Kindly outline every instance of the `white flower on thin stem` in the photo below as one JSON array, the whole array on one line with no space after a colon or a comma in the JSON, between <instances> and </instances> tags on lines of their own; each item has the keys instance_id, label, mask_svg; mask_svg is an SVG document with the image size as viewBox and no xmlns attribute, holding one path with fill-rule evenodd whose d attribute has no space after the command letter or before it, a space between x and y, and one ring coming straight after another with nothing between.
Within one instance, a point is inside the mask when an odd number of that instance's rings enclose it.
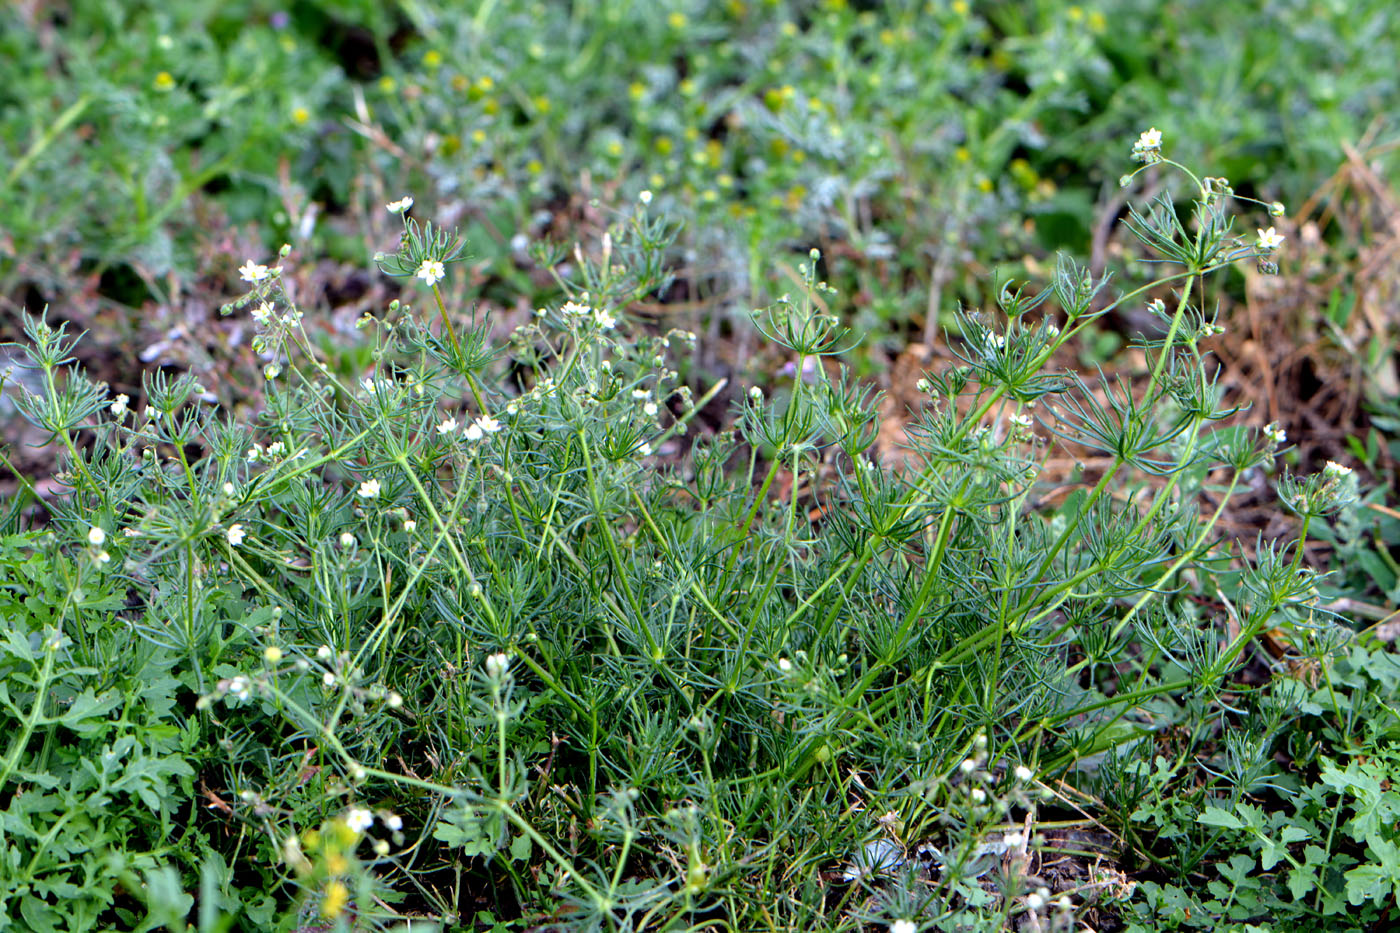
<instances>
[{"instance_id":1,"label":"white flower on thin stem","mask_svg":"<svg viewBox=\"0 0 1400 933\"><path fill-rule=\"evenodd\" d=\"M445 268L441 261L425 259L420 265L415 275L423 280L427 285L432 286L445 277Z\"/></svg>"},{"instance_id":2,"label":"white flower on thin stem","mask_svg":"<svg viewBox=\"0 0 1400 933\"><path fill-rule=\"evenodd\" d=\"M121 420L128 410L129 396L125 394L119 394L111 404L110 409L113 416Z\"/></svg>"},{"instance_id":3,"label":"white flower on thin stem","mask_svg":"<svg viewBox=\"0 0 1400 933\"><path fill-rule=\"evenodd\" d=\"M649 190L642 190L638 197L639 201L644 205L650 204L653 198L653 193Z\"/></svg>"},{"instance_id":4,"label":"white flower on thin stem","mask_svg":"<svg viewBox=\"0 0 1400 933\"><path fill-rule=\"evenodd\" d=\"M345 532L340 535L339 541L342 547L348 549L353 548L356 544L355 536L349 532Z\"/></svg>"},{"instance_id":5,"label":"white flower on thin stem","mask_svg":"<svg viewBox=\"0 0 1400 933\"><path fill-rule=\"evenodd\" d=\"M915 923L908 919L897 919L889 925L889 933L917 933L917 927Z\"/></svg>"},{"instance_id":6,"label":"white flower on thin stem","mask_svg":"<svg viewBox=\"0 0 1400 933\"><path fill-rule=\"evenodd\" d=\"M486 660L485 665L487 674L494 678L498 678L504 675L508 671L510 660L507 654L501 653L491 654Z\"/></svg>"},{"instance_id":7,"label":"white flower on thin stem","mask_svg":"<svg viewBox=\"0 0 1400 933\"><path fill-rule=\"evenodd\" d=\"M401 830L403 826L402 818L396 814L390 814L384 817L383 821L386 827L392 831L396 832Z\"/></svg>"},{"instance_id":8,"label":"white flower on thin stem","mask_svg":"<svg viewBox=\"0 0 1400 933\"><path fill-rule=\"evenodd\" d=\"M450 417L438 425L436 430L439 435L446 435L451 433L457 429L457 423L455 418Z\"/></svg>"},{"instance_id":9,"label":"white flower on thin stem","mask_svg":"<svg viewBox=\"0 0 1400 933\"><path fill-rule=\"evenodd\" d=\"M1263 229L1257 231L1258 235L1256 246L1260 251L1271 252L1279 248L1283 243L1286 238L1282 235L1277 233L1275 228L1272 226L1265 230Z\"/></svg>"},{"instance_id":10,"label":"white flower on thin stem","mask_svg":"<svg viewBox=\"0 0 1400 933\"><path fill-rule=\"evenodd\" d=\"M267 279L271 273L269 267L255 262L250 259L239 270L241 278L245 281L255 284Z\"/></svg>"},{"instance_id":11,"label":"white flower on thin stem","mask_svg":"<svg viewBox=\"0 0 1400 933\"><path fill-rule=\"evenodd\" d=\"M325 660L329 659L332 655L332 650L329 645L324 644L319 646L316 652L318 659Z\"/></svg>"},{"instance_id":12,"label":"white flower on thin stem","mask_svg":"<svg viewBox=\"0 0 1400 933\"><path fill-rule=\"evenodd\" d=\"M1141 133L1132 150L1132 158L1136 161L1152 164L1161 160L1162 133L1154 127Z\"/></svg>"},{"instance_id":13,"label":"white flower on thin stem","mask_svg":"<svg viewBox=\"0 0 1400 933\"><path fill-rule=\"evenodd\" d=\"M596 309L594 313L595 320L599 327L605 330L613 329L616 324L616 317L604 309Z\"/></svg>"},{"instance_id":14,"label":"white flower on thin stem","mask_svg":"<svg viewBox=\"0 0 1400 933\"><path fill-rule=\"evenodd\" d=\"M366 809L358 808L350 808L345 817L345 823L352 830L358 833L365 832L373 826L374 816L372 812Z\"/></svg>"},{"instance_id":15,"label":"white flower on thin stem","mask_svg":"<svg viewBox=\"0 0 1400 933\"><path fill-rule=\"evenodd\" d=\"M1032 770L1024 764L1016 766L1014 774L1017 780L1024 783L1032 781L1033 775Z\"/></svg>"},{"instance_id":16,"label":"white flower on thin stem","mask_svg":"<svg viewBox=\"0 0 1400 933\"><path fill-rule=\"evenodd\" d=\"M372 499L378 497L381 487L378 479L370 479L360 484L358 494L361 498Z\"/></svg>"},{"instance_id":17,"label":"white flower on thin stem","mask_svg":"<svg viewBox=\"0 0 1400 933\"><path fill-rule=\"evenodd\" d=\"M235 523L226 530L226 537L230 546L237 547L242 544L246 536L246 531L244 527L241 523Z\"/></svg>"},{"instance_id":18,"label":"white flower on thin stem","mask_svg":"<svg viewBox=\"0 0 1400 933\"><path fill-rule=\"evenodd\" d=\"M1286 440L1286 431L1276 422L1272 422L1264 427L1263 433L1268 440L1276 445L1282 445Z\"/></svg>"},{"instance_id":19,"label":"white flower on thin stem","mask_svg":"<svg viewBox=\"0 0 1400 933\"><path fill-rule=\"evenodd\" d=\"M401 199L390 203L386 205L388 212L395 214L402 214L413 206L414 200L412 196L406 196Z\"/></svg>"},{"instance_id":20,"label":"white flower on thin stem","mask_svg":"<svg viewBox=\"0 0 1400 933\"><path fill-rule=\"evenodd\" d=\"M95 547L99 547L105 543L107 535L104 529L99 526L93 525L89 530L87 536L89 543Z\"/></svg>"},{"instance_id":21,"label":"white flower on thin stem","mask_svg":"<svg viewBox=\"0 0 1400 933\"><path fill-rule=\"evenodd\" d=\"M497 420L488 415L482 415L476 419L474 423L486 434L493 434L501 430L502 426Z\"/></svg>"}]
</instances>

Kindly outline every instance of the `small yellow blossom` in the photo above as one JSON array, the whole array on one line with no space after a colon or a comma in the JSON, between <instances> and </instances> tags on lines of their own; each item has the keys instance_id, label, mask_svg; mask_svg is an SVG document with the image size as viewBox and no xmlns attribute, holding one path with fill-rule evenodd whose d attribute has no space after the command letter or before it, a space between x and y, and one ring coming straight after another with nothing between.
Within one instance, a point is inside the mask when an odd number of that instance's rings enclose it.
<instances>
[{"instance_id":1,"label":"small yellow blossom","mask_svg":"<svg viewBox=\"0 0 1400 933\"><path fill-rule=\"evenodd\" d=\"M323 916L332 919L338 917L348 903L349 891L346 885L339 881L332 881L327 887L321 905L321 912Z\"/></svg>"}]
</instances>

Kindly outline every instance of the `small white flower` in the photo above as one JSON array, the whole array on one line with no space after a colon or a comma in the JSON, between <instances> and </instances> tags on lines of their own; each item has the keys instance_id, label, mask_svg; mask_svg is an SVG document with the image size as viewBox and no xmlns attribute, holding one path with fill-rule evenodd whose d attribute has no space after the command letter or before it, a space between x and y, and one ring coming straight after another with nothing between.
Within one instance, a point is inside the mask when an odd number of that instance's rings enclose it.
<instances>
[{"instance_id":1,"label":"small white flower","mask_svg":"<svg viewBox=\"0 0 1400 933\"><path fill-rule=\"evenodd\" d=\"M1350 468L1332 461L1328 461L1325 466L1323 472L1324 477L1331 479L1339 479L1351 475L1354 471Z\"/></svg>"},{"instance_id":2,"label":"small white flower","mask_svg":"<svg viewBox=\"0 0 1400 933\"><path fill-rule=\"evenodd\" d=\"M378 497L381 487L378 479L370 479L360 484L358 494L361 498L372 499Z\"/></svg>"},{"instance_id":3,"label":"small white flower","mask_svg":"<svg viewBox=\"0 0 1400 933\"><path fill-rule=\"evenodd\" d=\"M898 919L889 925L889 933L917 933L917 927L915 923L908 919Z\"/></svg>"},{"instance_id":4,"label":"small white flower","mask_svg":"<svg viewBox=\"0 0 1400 933\"><path fill-rule=\"evenodd\" d=\"M284 443L280 441L276 441L269 445L266 450L267 455L272 458L280 457L286 450Z\"/></svg>"},{"instance_id":5,"label":"small white flower","mask_svg":"<svg viewBox=\"0 0 1400 933\"><path fill-rule=\"evenodd\" d=\"M1154 298L1149 301L1147 305L1148 310L1155 315L1161 316L1165 314L1165 304L1163 300L1159 298Z\"/></svg>"},{"instance_id":6,"label":"small white flower","mask_svg":"<svg viewBox=\"0 0 1400 933\"><path fill-rule=\"evenodd\" d=\"M1274 445L1282 445L1286 440L1286 432L1278 423L1274 422L1264 426L1263 433Z\"/></svg>"},{"instance_id":7,"label":"small white flower","mask_svg":"<svg viewBox=\"0 0 1400 933\"><path fill-rule=\"evenodd\" d=\"M251 314L256 323L263 326L267 326L275 311L274 307L266 301L260 303L258 307L253 310Z\"/></svg>"},{"instance_id":8,"label":"small white flower","mask_svg":"<svg viewBox=\"0 0 1400 933\"><path fill-rule=\"evenodd\" d=\"M501 430L502 426L497 420L488 415L483 415L475 419L475 423L485 434L493 434Z\"/></svg>"},{"instance_id":9,"label":"small white flower","mask_svg":"<svg viewBox=\"0 0 1400 933\"><path fill-rule=\"evenodd\" d=\"M509 670L509 657L503 653L497 653L489 656L486 660L485 665L486 671L489 676L497 678L502 676Z\"/></svg>"},{"instance_id":10,"label":"small white flower","mask_svg":"<svg viewBox=\"0 0 1400 933\"><path fill-rule=\"evenodd\" d=\"M435 260L425 259L420 265L415 275L423 280L427 285L432 286L445 277L445 269L442 262Z\"/></svg>"},{"instance_id":11,"label":"small white flower","mask_svg":"<svg viewBox=\"0 0 1400 933\"><path fill-rule=\"evenodd\" d=\"M347 549L355 547L356 541L355 536L349 532L343 532L340 536L339 541L342 547Z\"/></svg>"},{"instance_id":12,"label":"small white flower","mask_svg":"<svg viewBox=\"0 0 1400 933\"><path fill-rule=\"evenodd\" d=\"M416 530L417 524L415 520L411 519L404 520L403 526L405 531L411 534Z\"/></svg>"},{"instance_id":13,"label":"small white flower","mask_svg":"<svg viewBox=\"0 0 1400 933\"><path fill-rule=\"evenodd\" d=\"M959 767L960 771L964 774L970 774L975 771L977 767L977 762L973 759L969 758L962 761Z\"/></svg>"},{"instance_id":14,"label":"small white flower","mask_svg":"<svg viewBox=\"0 0 1400 933\"><path fill-rule=\"evenodd\" d=\"M659 410L656 403L648 401L644 404L643 409L645 415L649 417L655 417Z\"/></svg>"},{"instance_id":15,"label":"small white flower","mask_svg":"<svg viewBox=\"0 0 1400 933\"><path fill-rule=\"evenodd\" d=\"M468 441L475 442L481 440L484 435L483 431L479 424L474 422L465 429L464 434Z\"/></svg>"},{"instance_id":16,"label":"small white flower","mask_svg":"<svg viewBox=\"0 0 1400 933\"><path fill-rule=\"evenodd\" d=\"M223 492L227 496L232 496L235 491L234 483L226 481L221 487Z\"/></svg>"},{"instance_id":17,"label":"small white flower","mask_svg":"<svg viewBox=\"0 0 1400 933\"><path fill-rule=\"evenodd\" d=\"M645 457L650 456L653 452L650 444L646 442L642 442L637 449L638 456Z\"/></svg>"},{"instance_id":18,"label":"small white flower","mask_svg":"<svg viewBox=\"0 0 1400 933\"><path fill-rule=\"evenodd\" d=\"M86 537L92 546L99 547L105 543L107 535L104 529L96 525L90 527Z\"/></svg>"},{"instance_id":19,"label":"small white flower","mask_svg":"<svg viewBox=\"0 0 1400 933\"><path fill-rule=\"evenodd\" d=\"M789 673L792 669L792 662L787 658L780 658L777 663L779 670L784 673Z\"/></svg>"},{"instance_id":20,"label":"small white flower","mask_svg":"<svg viewBox=\"0 0 1400 933\"><path fill-rule=\"evenodd\" d=\"M390 830L396 832L402 830L403 824L402 818L396 814L390 814L383 818L384 825Z\"/></svg>"},{"instance_id":21,"label":"small white flower","mask_svg":"<svg viewBox=\"0 0 1400 933\"><path fill-rule=\"evenodd\" d=\"M247 461L251 463L256 463L263 457L264 451L261 444L256 444L247 451L246 456Z\"/></svg>"},{"instance_id":22,"label":"small white flower","mask_svg":"<svg viewBox=\"0 0 1400 933\"><path fill-rule=\"evenodd\" d=\"M318 647L316 654L318 659L325 660L329 659L332 655L332 650L329 645L324 644Z\"/></svg>"},{"instance_id":23,"label":"small white flower","mask_svg":"<svg viewBox=\"0 0 1400 933\"><path fill-rule=\"evenodd\" d=\"M322 674L322 682L327 687L332 687L335 683L335 675L333 672L327 671Z\"/></svg>"},{"instance_id":24,"label":"small white flower","mask_svg":"<svg viewBox=\"0 0 1400 933\"><path fill-rule=\"evenodd\" d=\"M256 284L268 278L271 273L268 266L256 263L250 259L239 270L241 278L245 281Z\"/></svg>"},{"instance_id":25,"label":"small white flower","mask_svg":"<svg viewBox=\"0 0 1400 933\"><path fill-rule=\"evenodd\" d=\"M1026 906L1033 911L1039 911L1045 906L1045 899L1037 892L1033 892L1025 896Z\"/></svg>"},{"instance_id":26,"label":"small white flower","mask_svg":"<svg viewBox=\"0 0 1400 933\"><path fill-rule=\"evenodd\" d=\"M605 330L614 328L616 324L616 317L604 309L596 309L594 313L595 320L599 327Z\"/></svg>"},{"instance_id":27,"label":"small white flower","mask_svg":"<svg viewBox=\"0 0 1400 933\"><path fill-rule=\"evenodd\" d=\"M119 394L111 404L110 409L112 415L120 420L124 417L128 409L129 396L125 394Z\"/></svg>"},{"instance_id":28,"label":"small white flower","mask_svg":"<svg viewBox=\"0 0 1400 933\"><path fill-rule=\"evenodd\" d=\"M386 697L386 704L392 709L397 709L402 707L403 703L403 698L399 693L392 691ZM387 822L391 822L398 817L392 817ZM391 829L396 827L390 825Z\"/></svg>"},{"instance_id":29,"label":"small white flower","mask_svg":"<svg viewBox=\"0 0 1400 933\"><path fill-rule=\"evenodd\" d=\"M1021 782L1030 782L1033 778L1033 771L1027 766L1023 764L1017 766L1014 771L1016 779Z\"/></svg>"},{"instance_id":30,"label":"small white flower","mask_svg":"<svg viewBox=\"0 0 1400 933\"><path fill-rule=\"evenodd\" d=\"M638 199L643 205L647 205L651 203L653 199L653 193L649 190L644 190L639 193Z\"/></svg>"},{"instance_id":31,"label":"small white flower","mask_svg":"<svg viewBox=\"0 0 1400 933\"><path fill-rule=\"evenodd\" d=\"M228 682L228 693L239 699L243 699L248 696L250 688L250 683L247 677L241 675L237 675Z\"/></svg>"},{"instance_id":32,"label":"small white flower","mask_svg":"<svg viewBox=\"0 0 1400 933\"><path fill-rule=\"evenodd\" d=\"M1279 248L1283 243L1286 238L1282 235L1277 233L1275 227L1271 226L1265 230L1263 229L1257 231L1258 235L1256 246L1260 251L1271 252Z\"/></svg>"},{"instance_id":33,"label":"small white flower","mask_svg":"<svg viewBox=\"0 0 1400 933\"><path fill-rule=\"evenodd\" d=\"M414 204L414 200L412 196L406 196L401 199L390 203L386 206L388 211L393 214L400 214L411 208Z\"/></svg>"},{"instance_id":34,"label":"small white flower","mask_svg":"<svg viewBox=\"0 0 1400 933\"><path fill-rule=\"evenodd\" d=\"M561 315L568 317L583 317L592 313L592 309L589 306L572 301L566 301L560 310Z\"/></svg>"},{"instance_id":35,"label":"small white flower","mask_svg":"<svg viewBox=\"0 0 1400 933\"><path fill-rule=\"evenodd\" d=\"M226 529L226 537L230 546L237 547L242 544L246 536L246 531L244 527L241 523L235 523Z\"/></svg>"},{"instance_id":36,"label":"small white flower","mask_svg":"<svg viewBox=\"0 0 1400 933\"><path fill-rule=\"evenodd\" d=\"M981 787L974 787L971 791L972 800L976 803L983 803L986 799L986 793Z\"/></svg>"},{"instance_id":37,"label":"small white flower","mask_svg":"<svg viewBox=\"0 0 1400 933\"><path fill-rule=\"evenodd\" d=\"M380 857L386 857L390 850L390 843L386 840L380 839L373 842L372 847L373 851Z\"/></svg>"},{"instance_id":38,"label":"small white flower","mask_svg":"<svg viewBox=\"0 0 1400 933\"><path fill-rule=\"evenodd\" d=\"M1159 161L1163 134L1154 127L1141 133L1132 150L1132 156L1135 161L1151 163Z\"/></svg>"},{"instance_id":39,"label":"small white flower","mask_svg":"<svg viewBox=\"0 0 1400 933\"><path fill-rule=\"evenodd\" d=\"M366 809L358 808L350 808L345 817L345 823L349 828L358 833L365 832L373 826L374 816L372 812Z\"/></svg>"}]
</instances>

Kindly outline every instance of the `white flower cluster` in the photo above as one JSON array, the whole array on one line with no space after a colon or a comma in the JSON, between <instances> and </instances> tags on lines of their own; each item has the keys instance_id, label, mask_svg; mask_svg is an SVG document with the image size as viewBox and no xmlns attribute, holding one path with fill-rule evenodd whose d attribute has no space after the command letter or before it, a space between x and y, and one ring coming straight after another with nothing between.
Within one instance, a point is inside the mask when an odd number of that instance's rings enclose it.
<instances>
[{"instance_id":1,"label":"white flower cluster","mask_svg":"<svg viewBox=\"0 0 1400 933\"><path fill-rule=\"evenodd\" d=\"M1154 127L1142 132L1133 147L1131 155L1134 161L1150 164L1162 161L1161 147L1162 143L1162 133Z\"/></svg>"},{"instance_id":2,"label":"white flower cluster","mask_svg":"<svg viewBox=\"0 0 1400 933\"><path fill-rule=\"evenodd\" d=\"M560 309L560 313L566 321L579 321L590 318L603 330L609 330L615 327L616 319L614 315L605 309L591 307L571 300L566 302Z\"/></svg>"}]
</instances>

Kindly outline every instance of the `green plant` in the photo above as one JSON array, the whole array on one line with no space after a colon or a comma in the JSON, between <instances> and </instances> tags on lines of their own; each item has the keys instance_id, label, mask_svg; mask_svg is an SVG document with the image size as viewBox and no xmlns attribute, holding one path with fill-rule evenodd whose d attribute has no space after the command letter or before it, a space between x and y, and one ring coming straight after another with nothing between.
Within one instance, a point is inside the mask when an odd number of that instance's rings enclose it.
<instances>
[{"instance_id":1,"label":"green plant","mask_svg":"<svg viewBox=\"0 0 1400 933\"><path fill-rule=\"evenodd\" d=\"M1284 678L1275 682L1275 712L1267 739L1244 738L1229 749L1216 788L1202 788L1193 799L1167 804L1151 796L1135 818L1157 820L1164 828L1163 836L1189 846L1188 838L1203 839L1210 852L1210 870L1168 883L1144 882L1127 913L1136 919L1129 929L1243 929L1247 920L1264 918L1278 930L1369 930L1390 922L1398 869L1394 815L1400 800L1389 788L1399 766L1392 748L1399 723L1394 708L1400 673L1393 654L1352 645L1333 665L1318 670L1319 684ZM1267 754L1272 747L1283 752L1288 763L1281 769ZM1277 717L1285 712L1297 718L1282 729ZM1245 762L1246 780L1227 772ZM1158 772L1168 771L1166 760L1157 758ZM1227 797L1216 796L1219 786L1232 789Z\"/></svg>"},{"instance_id":2,"label":"green plant","mask_svg":"<svg viewBox=\"0 0 1400 933\"><path fill-rule=\"evenodd\" d=\"M1239 654L1266 629L1315 630L1313 580L1292 544L1260 544L1247 559L1217 537L1218 519L1246 473L1271 463L1280 438L1229 428L1204 345L1218 330L1205 315L1205 278L1244 260L1269 270L1281 240L1272 227L1248 238L1233 233L1231 189L1165 160L1154 129L1132 151L1145 168L1183 170L1197 196L1184 212L1165 196L1128 222L1165 272L1110 299L1106 282L1065 258L1044 293L1002 287L999 317L958 314L960 365L926 375L906 469L871 462L878 419L874 392L818 363L846 352L857 338L822 306L831 293L814 249L799 268L800 289L757 316L757 326L800 374L786 391L736 390L724 430L702 435L694 418L726 388L681 386L669 358L695 341L684 331L647 332L625 310L665 285L676 228L640 204L551 270L567 298L497 342L483 316L464 317L444 290L464 252L458 237L414 220L410 198L389 205L405 226L397 251L376 257L385 273L419 280L429 312L398 300L360 322L373 335L372 369L348 381L322 360L277 265L243 264L250 291L224 310L252 317L268 386L266 411L243 425L206 406L194 377L148 377L140 413L73 371L65 332L30 320L28 353L46 388L18 405L59 447L68 494L50 505L58 548L132 593L103 631L133 633L199 697L197 757L221 804L218 822L194 834L206 856L279 897L281 926L384 926L410 916L459 927L473 903L497 916L558 929L688 929L720 922L739 929L992 929L1028 911L1067 925L1073 906L1029 872L1030 833L1046 782L1105 752L1139 746L1169 719L1196 749L1214 748L1237 719ZM1046 371L1055 350L1103 315L1143 300L1164 334L1138 341L1149 366L1136 386ZM1034 426L1102 455L1110 466L1054 506L1032 507L1043 440ZM1355 483L1331 471L1281 483L1284 500L1310 522L1348 503ZM254 928L260 907L214 871L230 922ZM1230 624L1197 608L1198 591L1231 606ZM930 845L936 870L910 857ZM1035 314L1052 297L1063 319Z\"/></svg>"}]
</instances>

